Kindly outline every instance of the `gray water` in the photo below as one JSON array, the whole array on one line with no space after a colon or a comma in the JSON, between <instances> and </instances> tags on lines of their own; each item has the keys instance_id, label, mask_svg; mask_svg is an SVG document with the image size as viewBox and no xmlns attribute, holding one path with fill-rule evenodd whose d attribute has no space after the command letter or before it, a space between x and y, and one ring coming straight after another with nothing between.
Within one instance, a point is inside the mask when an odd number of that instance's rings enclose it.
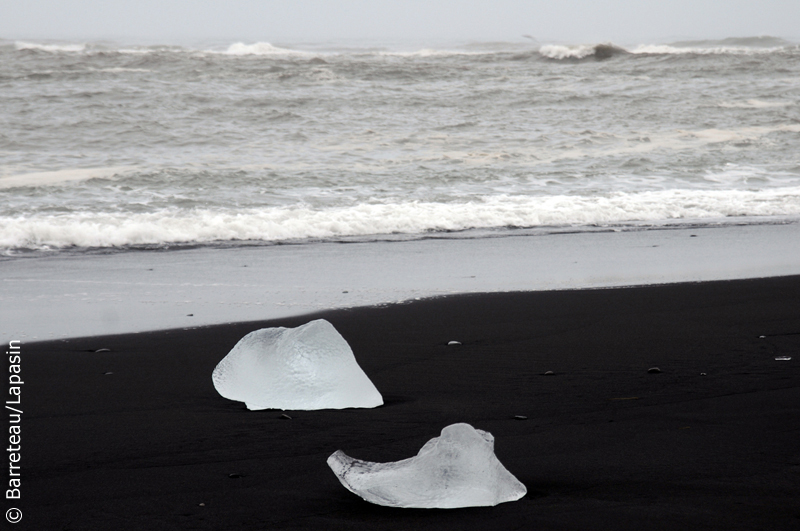
<instances>
[{"instance_id":1,"label":"gray water","mask_svg":"<svg viewBox=\"0 0 800 531\"><path fill-rule=\"evenodd\" d=\"M242 43L189 47L103 43L43 43L0 41L0 248L6 257L30 253L207 245L230 245L351 239L362 241L427 237L477 237L518 230L598 230L729 223L787 223L800 218L800 46L780 39L766 37L648 45L567 45L536 43L466 43L425 49L388 45L356 46Z\"/></svg>"}]
</instances>

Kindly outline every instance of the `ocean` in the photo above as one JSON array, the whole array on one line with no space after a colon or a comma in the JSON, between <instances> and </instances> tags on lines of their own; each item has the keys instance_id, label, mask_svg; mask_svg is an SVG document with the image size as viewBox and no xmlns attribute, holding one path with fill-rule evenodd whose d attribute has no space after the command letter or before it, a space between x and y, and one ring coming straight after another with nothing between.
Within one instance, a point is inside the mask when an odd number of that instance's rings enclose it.
<instances>
[{"instance_id":1,"label":"ocean","mask_svg":"<svg viewBox=\"0 0 800 531\"><path fill-rule=\"evenodd\" d=\"M425 48L398 44L216 43L196 46L138 45L107 42L29 42L0 40L0 260L43 255L342 241L366 242L439 238L484 238L507 234L641 230L728 224L786 224L800 220L800 45L777 38L757 37L672 43L571 45L533 42L462 43Z\"/></svg>"}]
</instances>

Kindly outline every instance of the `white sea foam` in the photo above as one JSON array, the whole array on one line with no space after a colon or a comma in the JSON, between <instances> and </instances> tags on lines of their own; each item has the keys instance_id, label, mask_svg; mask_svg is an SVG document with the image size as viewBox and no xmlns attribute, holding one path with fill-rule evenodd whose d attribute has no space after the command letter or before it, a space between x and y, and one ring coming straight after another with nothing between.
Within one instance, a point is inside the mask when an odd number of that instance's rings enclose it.
<instances>
[{"instance_id":1,"label":"white sea foam","mask_svg":"<svg viewBox=\"0 0 800 531\"><path fill-rule=\"evenodd\" d=\"M0 177L0 189L5 189L21 187L36 187L56 185L68 182L84 181L95 178L109 178L115 175L131 170L133 167L121 166L116 167L73 169L55 171L26 173Z\"/></svg>"},{"instance_id":2,"label":"white sea foam","mask_svg":"<svg viewBox=\"0 0 800 531\"><path fill-rule=\"evenodd\" d=\"M789 101L765 101L754 99L750 99L745 101L726 101L719 103L719 106L725 108L751 108L756 109L771 108L784 107L796 105L796 103Z\"/></svg>"},{"instance_id":3,"label":"white sea foam","mask_svg":"<svg viewBox=\"0 0 800 531\"><path fill-rule=\"evenodd\" d=\"M552 45L543 45L539 50L540 55L552 59L556 59L560 60L565 59L582 59L591 56L595 54L595 45L579 45L571 46L550 44Z\"/></svg>"},{"instance_id":4,"label":"white sea foam","mask_svg":"<svg viewBox=\"0 0 800 531\"><path fill-rule=\"evenodd\" d=\"M588 44L572 45L550 44L544 45L539 48L539 54L546 58L559 60L570 59L582 59L593 56L605 58L611 55L630 53L631 54L669 55L687 55L691 54L702 55L756 55L776 53L786 50L784 46L774 47L722 46L680 46L656 44L642 44L630 49L625 48L609 43L603 44Z\"/></svg>"},{"instance_id":5,"label":"white sea foam","mask_svg":"<svg viewBox=\"0 0 800 531\"><path fill-rule=\"evenodd\" d=\"M51 44L35 43L20 41L15 42L16 50L33 50L44 51L54 53L65 52L76 53L85 51L87 45L83 44Z\"/></svg>"},{"instance_id":6,"label":"white sea foam","mask_svg":"<svg viewBox=\"0 0 800 531\"><path fill-rule=\"evenodd\" d=\"M800 187L760 190L672 190L631 193L619 192L598 196L525 196L495 195L459 203L408 202L313 209L306 207L283 207L226 211L172 209L153 213L112 213L78 212L62 215L38 214L0 218L0 246L10 248L109 247L135 245L246 240L277 241L300 239L334 239L338 237L385 235L396 233L417 234L429 231L457 231L475 228L526 227L573 225L602 225L632 222L658 222L664 220L691 220L748 216L800 216Z\"/></svg>"},{"instance_id":7,"label":"white sea foam","mask_svg":"<svg viewBox=\"0 0 800 531\"><path fill-rule=\"evenodd\" d=\"M242 42L238 42L230 45L223 53L227 55L282 55L305 56L315 55L308 52L301 51L277 47L267 42L259 42L252 44L246 44Z\"/></svg>"},{"instance_id":8,"label":"white sea foam","mask_svg":"<svg viewBox=\"0 0 800 531\"><path fill-rule=\"evenodd\" d=\"M756 47L736 46L716 46L700 47L694 46L682 47L670 45L640 45L630 51L635 54L674 55L694 54L699 55L757 55L774 53L779 52L785 49L784 47L760 48Z\"/></svg>"}]
</instances>

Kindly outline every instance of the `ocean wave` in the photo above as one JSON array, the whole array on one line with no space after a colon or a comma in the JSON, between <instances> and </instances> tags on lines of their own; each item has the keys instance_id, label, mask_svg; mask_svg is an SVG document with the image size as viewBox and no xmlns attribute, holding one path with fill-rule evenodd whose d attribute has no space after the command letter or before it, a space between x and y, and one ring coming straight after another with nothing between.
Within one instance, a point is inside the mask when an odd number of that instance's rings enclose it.
<instances>
[{"instance_id":1,"label":"ocean wave","mask_svg":"<svg viewBox=\"0 0 800 531\"><path fill-rule=\"evenodd\" d=\"M782 38L769 36L757 36L753 37L734 37L716 40L705 40L683 41L672 43L672 46L683 48L723 48L727 47L742 48L773 48L790 47L794 44Z\"/></svg>"},{"instance_id":2,"label":"ocean wave","mask_svg":"<svg viewBox=\"0 0 800 531\"><path fill-rule=\"evenodd\" d=\"M786 51L785 47L767 48L736 47L732 46L704 47L679 47L672 45L641 45L631 50L631 54L668 55L762 55Z\"/></svg>"},{"instance_id":3,"label":"ocean wave","mask_svg":"<svg viewBox=\"0 0 800 531\"><path fill-rule=\"evenodd\" d=\"M719 107L728 108L758 109L773 108L787 107L796 105L796 103L791 101L767 101L752 99L744 101L723 101L718 104Z\"/></svg>"},{"instance_id":4,"label":"ocean wave","mask_svg":"<svg viewBox=\"0 0 800 531\"><path fill-rule=\"evenodd\" d=\"M549 60L575 60L596 59L601 60L624 55L718 55L722 54L749 55L793 52L800 51L800 45L775 37L753 37L716 40L675 42L667 44L643 44L633 47L625 47L610 42L572 45L561 44L501 43L475 43L445 47L422 47L414 50L365 48L343 48L330 45L313 47L312 51L278 46L263 41L253 43L235 42L223 48L206 49L169 45L131 45L97 42L58 43L19 41L5 43L19 51L96 55L117 54L126 55L173 54L232 56L263 56L297 58L352 57L374 57L445 58L453 56L474 57L511 57L528 58L532 53Z\"/></svg>"},{"instance_id":5,"label":"ocean wave","mask_svg":"<svg viewBox=\"0 0 800 531\"><path fill-rule=\"evenodd\" d=\"M494 55L504 52L499 52L495 50L467 50L445 49L422 48L414 51L383 51L373 52L374 55L388 57L439 57L462 56L477 56Z\"/></svg>"},{"instance_id":6,"label":"ocean wave","mask_svg":"<svg viewBox=\"0 0 800 531\"><path fill-rule=\"evenodd\" d=\"M86 43L61 43L57 44L17 41L13 43L13 48L18 51L30 51L47 52L53 54L79 54L89 56L118 55L144 55L164 53L175 53L180 54L195 53L192 49L174 45L122 45L92 42Z\"/></svg>"},{"instance_id":7,"label":"ocean wave","mask_svg":"<svg viewBox=\"0 0 800 531\"><path fill-rule=\"evenodd\" d=\"M0 176L0 190L5 189L29 187L37 187L57 185L61 185L68 182L75 182L84 181L97 178L109 178L132 170L132 166L115 166L115 167L75 169L20 174L5 176Z\"/></svg>"},{"instance_id":8,"label":"ocean wave","mask_svg":"<svg viewBox=\"0 0 800 531\"><path fill-rule=\"evenodd\" d=\"M125 213L79 212L3 217L0 222L0 246L7 249L118 247L230 241L264 241L269 242L399 234L422 234L438 231L456 231L510 227L521 228L556 226L592 226L631 223L772 216L800 216L800 187L778 189L713 191L705 190L672 190L629 193L620 192L598 196L489 196L459 203L411 202L370 204L314 209L306 206L278 207L229 211L202 209L182 210L174 208L151 213Z\"/></svg>"},{"instance_id":9,"label":"ocean wave","mask_svg":"<svg viewBox=\"0 0 800 531\"><path fill-rule=\"evenodd\" d=\"M603 59L607 59L616 55L621 55L631 53L623 48L610 43L570 46L550 44L542 46L539 50L539 54L545 58L558 60L573 59L571 60L588 58Z\"/></svg>"},{"instance_id":10,"label":"ocean wave","mask_svg":"<svg viewBox=\"0 0 800 531\"><path fill-rule=\"evenodd\" d=\"M230 44L222 54L236 56L255 55L276 56L274 55L289 56L312 56L317 54L307 52L277 47L267 42L259 42L252 44L246 44L242 42ZM209 51L209 53L221 53L219 52Z\"/></svg>"},{"instance_id":11,"label":"ocean wave","mask_svg":"<svg viewBox=\"0 0 800 531\"><path fill-rule=\"evenodd\" d=\"M17 50L31 50L48 52L53 53L77 53L84 52L87 47L85 43L75 44L52 44L34 43L21 41L17 41L13 44Z\"/></svg>"},{"instance_id":12,"label":"ocean wave","mask_svg":"<svg viewBox=\"0 0 800 531\"><path fill-rule=\"evenodd\" d=\"M578 45L547 44L540 47L538 52L543 58L558 60L606 59L620 55L756 55L777 53L800 50L800 47L782 39L769 37L757 37L753 38L727 39L712 41L688 41L669 44L642 44L631 48L627 48L611 43L582 44Z\"/></svg>"}]
</instances>

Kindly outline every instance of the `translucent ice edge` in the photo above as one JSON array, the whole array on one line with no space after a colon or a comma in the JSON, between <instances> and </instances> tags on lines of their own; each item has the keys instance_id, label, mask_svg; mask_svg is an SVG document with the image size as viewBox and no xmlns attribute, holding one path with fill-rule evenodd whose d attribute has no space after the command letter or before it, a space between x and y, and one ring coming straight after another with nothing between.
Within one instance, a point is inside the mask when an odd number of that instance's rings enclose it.
<instances>
[{"instance_id":1,"label":"translucent ice edge","mask_svg":"<svg viewBox=\"0 0 800 531\"><path fill-rule=\"evenodd\" d=\"M296 328L264 328L250 333L241 339L213 371L212 378L215 387L222 397L244 402L249 410L275 409L304 410L356 408L373 408L383 404L382 396L358 364L348 343L327 320L318 319Z\"/></svg>"},{"instance_id":2,"label":"translucent ice edge","mask_svg":"<svg viewBox=\"0 0 800 531\"><path fill-rule=\"evenodd\" d=\"M385 506L407 508L456 508L480 506L492 506L522 498L527 493L527 488L501 464L494 453L494 438L490 433L476 429L464 422L444 427L440 436L432 439L426 443L415 457L395 462L375 463L355 459L338 450L328 458L327 463L345 487L368 502Z\"/></svg>"}]
</instances>

